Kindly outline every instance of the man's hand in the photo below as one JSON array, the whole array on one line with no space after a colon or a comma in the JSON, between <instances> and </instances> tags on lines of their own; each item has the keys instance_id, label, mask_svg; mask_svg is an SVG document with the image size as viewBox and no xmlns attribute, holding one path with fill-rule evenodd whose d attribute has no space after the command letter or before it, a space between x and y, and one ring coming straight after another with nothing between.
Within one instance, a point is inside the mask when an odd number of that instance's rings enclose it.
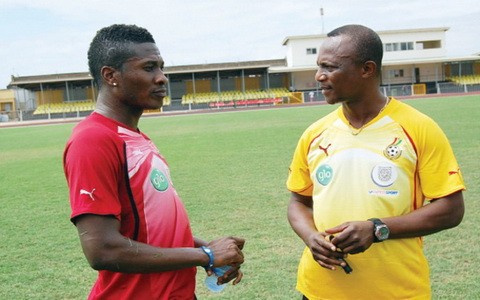
<instances>
[{"instance_id":1,"label":"man's hand","mask_svg":"<svg viewBox=\"0 0 480 300\"><path fill-rule=\"evenodd\" d=\"M217 282L218 284L222 284L227 283L234 279L233 284L234 285L238 284L241 280L243 277L243 273L240 269L240 266L232 266L229 270L224 273L224 275L218 277L218 281Z\"/></svg>"},{"instance_id":2,"label":"man's hand","mask_svg":"<svg viewBox=\"0 0 480 300\"><path fill-rule=\"evenodd\" d=\"M223 284L235 279L233 283L234 285L240 282L243 276L243 272L239 270L241 265L244 261L244 256L242 250L244 246L245 241L243 238L233 237L225 237L210 242L206 246L210 248L214 255L214 267L224 266L227 265L231 267L228 271L226 271L223 275L218 277L217 284ZM208 276L212 275L213 273L212 269L206 269Z\"/></svg>"},{"instance_id":3,"label":"man's hand","mask_svg":"<svg viewBox=\"0 0 480 300\"><path fill-rule=\"evenodd\" d=\"M336 245L329 241L328 233L317 232L310 235L307 240L306 243L310 250L313 256L314 260L318 262L322 267L332 270L336 270L336 266L345 266L345 262L339 259L345 257L345 254L339 251Z\"/></svg>"},{"instance_id":4,"label":"man's hand","mask_svg":"<svg viewBox=\"0 0 480 300\"><path fill-rule=\"evenodd\" d=\"M233 266L237 266L241 265L244 261L244 256L242 250L244 246L245 241L243 238L235 237L225 237L212 241L207 245L212 251L214 255L214 267L222 266L227 265Z\"/></svg>"},{"instance_id":5,"label":"man's hand","mask_svg":"<svg viewBox=\"0 0 480 300\"><path fill-rule=\"evenodd\" d=\"M334 245L344 253L349 254L355 254L360 253L366 251L370 247L374 240L373 229L373 222L369 221L355 221L351 222L347 222L332 228L326 230L326 233L335 235L331 241L333 245Z\"/></svg>"}]
</instances>

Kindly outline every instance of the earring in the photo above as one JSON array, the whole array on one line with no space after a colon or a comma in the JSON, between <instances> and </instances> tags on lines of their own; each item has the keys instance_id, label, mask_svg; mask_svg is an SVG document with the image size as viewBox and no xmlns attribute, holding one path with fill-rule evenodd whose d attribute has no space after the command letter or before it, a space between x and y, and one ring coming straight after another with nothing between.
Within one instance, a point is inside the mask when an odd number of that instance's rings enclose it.
<instances>
[{"instance_id":1,"label":"earring","mask_svg":"<svg viewBox=\"0 0 480 300\"><path fill-rule=\"evenodd\" d=\"M117 86L117 83L115 82L114 81L113 86Z\"/></svg>"}]
</instances>

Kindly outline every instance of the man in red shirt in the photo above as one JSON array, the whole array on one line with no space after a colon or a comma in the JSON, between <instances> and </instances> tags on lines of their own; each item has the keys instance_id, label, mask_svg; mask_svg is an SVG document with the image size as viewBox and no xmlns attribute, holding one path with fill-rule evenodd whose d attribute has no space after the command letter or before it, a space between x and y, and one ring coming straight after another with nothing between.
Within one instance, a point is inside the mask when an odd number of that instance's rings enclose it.
<instances>
[{"instance_id":1,"label":"man in red shirt","mask_svg":"<svg viewBox=\"0 0 480 300\"><path fill-rule=\"evenodd\" d=\"M241 280L242 274L239 269L244 260L242 251L244 239L236 237L224 237L208 243L193 236L186 211L173 185L167 163L153 143L137 127L139 119L145 109L159 109L166 94L167 79L163 72L164 62L152 36L147 30L133 25L112 25L98 31L89 48L88 55L90 71L99 89L96 110L75 127L64 152L64 168L70 192L71 220L76 225L84 253L92 268L100 272L88 299L194 299L196 266L204 266L211 274L211 268L226 265L234 266L218 282L223 283L235 279L234 285Z\"/></svg>"}]
</instances>

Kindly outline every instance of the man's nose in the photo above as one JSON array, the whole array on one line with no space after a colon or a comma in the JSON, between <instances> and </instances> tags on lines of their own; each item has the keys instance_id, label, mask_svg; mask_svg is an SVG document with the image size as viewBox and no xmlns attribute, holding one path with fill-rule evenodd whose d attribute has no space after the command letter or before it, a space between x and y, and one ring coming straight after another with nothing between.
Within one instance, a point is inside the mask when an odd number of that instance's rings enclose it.
<instances>
[{"instance_id":1,"label":"man's nose","mask_svg":"<svg viewBox=\"0 0 480 300\"><path fill-rule=\"evenodd\" d=\"M165 74L161 71L156 75L155 81L156 83L161 84L166 84L168 83L168 79Z\"/></svg>"},{"instance_id":2,"label":"man's nose","mask_svg":"<svg viewBox=\"0 0 480 300\"><path fill-rule=\"evenodd\" d=\"M327 79L327 77L325 73L319 70L319 72L318 70L315 76L316 81L320 81L319 82L323 81Z\"/></svg>"}]
</instances>

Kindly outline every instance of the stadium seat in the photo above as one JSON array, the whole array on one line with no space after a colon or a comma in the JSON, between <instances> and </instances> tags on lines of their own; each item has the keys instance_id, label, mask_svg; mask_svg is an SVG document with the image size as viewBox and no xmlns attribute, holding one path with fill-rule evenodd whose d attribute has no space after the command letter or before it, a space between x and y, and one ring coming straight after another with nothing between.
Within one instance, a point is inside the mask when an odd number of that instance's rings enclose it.
<instances>
[{"instance_id":1,"label":"stadium seat","mask_svg":"<svg viewBox=\"0 0 480 300\"><path fill-rule=\"evenodd\" d=\"M236 105L268 104L274 104L282 101L273 101L273 99L280 99L284 97L288 97L290 93L286 88L273 88L275 89L261 90L247 90L243 93L239 91L227 91L218 93L216 92L194 93L189 93L182 96L182 105L206 103L211 107L220 107L229 106L236 102ZM265 99L269 99L269 101L264 101Z\"/></svg>"},{"instance_id":2,"label":"stadium seat","mask_svg":"<svg viewBox=\"0 0 480 300\"><path fill-rule=\"evenodd\" d=\"M93 111L95 108L95 103L90 100L80 100L82 101L77 101L57 103L51 103L39 105L33 114L35 115L53 113L71 113L76 112Z\"/></svg>"},{"instance_id":3,"label":"stadium seat","mask_svg":"<svg viewBox=\"0 0 480 300\"><path fill-rule=\"evenodd\" d=\"M480 75L465 75L463 76L452 76L448 78L447 79L455 83L464 85L467 84L467 85L472 84L480 84Z\"/></svg>"}]
</instances>

